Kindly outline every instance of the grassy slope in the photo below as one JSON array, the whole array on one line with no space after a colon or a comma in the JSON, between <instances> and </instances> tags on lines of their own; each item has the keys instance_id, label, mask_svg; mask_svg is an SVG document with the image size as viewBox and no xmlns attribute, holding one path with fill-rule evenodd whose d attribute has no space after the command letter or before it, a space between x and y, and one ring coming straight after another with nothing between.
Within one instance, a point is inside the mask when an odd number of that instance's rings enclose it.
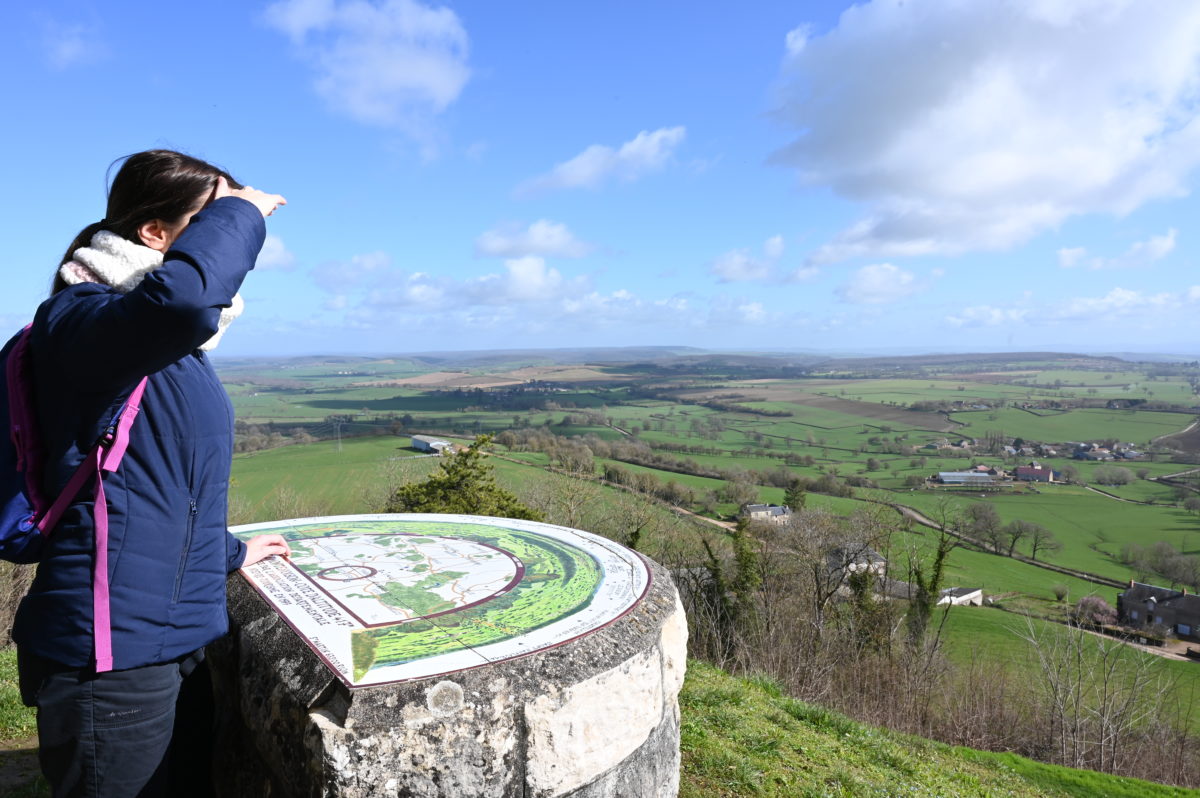
<instances>
[{"instance_id":1,"label":"grassy slope","mask_svg":"<svg viewBox=\"0 0 1200 798\"><path fill-rule=\"evenodd\" d=\"M1152 798L1190 795L1189 791L1133 780L1042 764L1020 757L953 747L857 724L835 713L782 696L778 686L768 681L736 679L708 665L692 662L681 697L683 763L680 798L716 798L830 796L1104 796L1108 798Z\"/></svg>"},{"instance_id":2,"label":"grassy slope","mask_svg":"<svg viewBox=\"0 0 1200 798\"><path fill-rule=\"evenodd\" d=\"M1138 781L1041 764L1019 757L957 748L860 725L834 713L782 696L778 687L768 681L737 679L709 666L692 661L680 700L683 752L680 798L843 796L1111 796L1115 798L1153 798L1188 795L1186 791ZM33 732L33 712L21 706L16 688L15 651L0 651L0 741L20 740ZM45 795L43 784L20 785L18 795Z\"/></svg>"}]
</instances>

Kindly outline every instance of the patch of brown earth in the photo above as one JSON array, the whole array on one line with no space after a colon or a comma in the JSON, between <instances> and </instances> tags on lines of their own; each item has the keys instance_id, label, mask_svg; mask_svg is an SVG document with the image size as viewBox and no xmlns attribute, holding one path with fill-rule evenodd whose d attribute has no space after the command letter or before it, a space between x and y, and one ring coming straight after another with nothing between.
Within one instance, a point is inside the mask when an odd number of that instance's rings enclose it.
<instances>
[{"instance_id":1,"label":"patch of brown earth","mask_svg":"<svg viewBox=\"0 0 1200 798\"><path fill-rule=\"evenodd\" d=\"M631 375L609 374L598 370L580 366L549 366L545 367L527 367L507 372L482 375L473 375L462 372L437 372L406 378L356 382L355 387L377 387L400 386L436 389L459 388L497 388L521 385L533 380L552 382L574 383L623 381L632 379Z\"/></svg>"},{"instance_id":2,"label":"patch of brown earth","mask_svg":"<svg viewBox=\"0 0 1200 798\"><path fill-rule=\"evenodd\" d=\"M1189 453L1200 452L1200 424L1194 423L1179 433L1160 437L1155 441L1166 446L1176 448Z\"/></svg>"},{"instance_id":3,"label":"patch of brown earth","mask_svg":"<svg viewBox=\"0 0 1200 798\"><path fill-rule=\"evenodd\" d=\"M720 389L709 389L679 392L679 396L702 401L707 397L730 396L736 394L738 398L719 399L733 404L756 401L789 402L797 405L830 410L866 419L895 423L908 427L949 432L958 428L941 414L917 411L871 402L851 400L794 390L775 388L771 389L761 388L743 382Z\"/></svg>"}]
</instances>

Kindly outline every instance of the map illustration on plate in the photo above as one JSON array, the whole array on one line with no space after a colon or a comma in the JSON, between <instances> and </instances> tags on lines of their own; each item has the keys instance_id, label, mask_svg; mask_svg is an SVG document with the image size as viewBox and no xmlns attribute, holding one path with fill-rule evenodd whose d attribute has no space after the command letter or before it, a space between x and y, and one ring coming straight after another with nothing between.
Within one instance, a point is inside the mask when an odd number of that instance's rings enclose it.
<instances>
[{"instance_id":1,"label":"map illustration on plate","mask_svg":"<svg viewBox=\"0 0 1200 798\"><path fill-rule=\"evenodd\" d=\"M262 534L281 534L289 543L290 559L275 557L241 570L245 577L347 685L357 687L428 677L485 665L540 651L580 637L619 618L635 606L649 589L650 573L640 555L602 537L578 530L535 522L475 516L423 514L398 514L309 518L241 526L230 530L243 541Z\"/></svg>"}]
</instances>

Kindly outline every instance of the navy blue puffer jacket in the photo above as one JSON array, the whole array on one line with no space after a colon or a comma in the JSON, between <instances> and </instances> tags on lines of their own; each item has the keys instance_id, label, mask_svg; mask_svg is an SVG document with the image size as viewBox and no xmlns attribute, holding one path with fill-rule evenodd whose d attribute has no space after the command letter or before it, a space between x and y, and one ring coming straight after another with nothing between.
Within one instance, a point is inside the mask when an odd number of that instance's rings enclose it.
<instances>
[{"instance_id":1,"label":"navy blue puffer jacket","mask_svg":"<svg viewBox=\"0 0 1200 798\"><path fill-rule=\"evenodd\" d=\"M130 445L120 470L105 477L109 508L109 562L114 670L169 661L190 653L226 633L225 583L228 573L242 565L246 548L227 531L227 494L233 439L233 409L206 356L197 348L215 333L221 308L229 305L261 248L266 231L262 215L249 201L221 198L195 216L167 253L163 264L126 295L99 284L74 285L43 302L34 319L32 342L39 421L50 464L44 482L50 496L59 493L136 382L149 375L141 411L133 426ZM18 609L12 636L20 647L77 669L93 664L91 567L93 560L92 489L87 486L48 540L32 589Z\"/></svg>"}]
</instances>

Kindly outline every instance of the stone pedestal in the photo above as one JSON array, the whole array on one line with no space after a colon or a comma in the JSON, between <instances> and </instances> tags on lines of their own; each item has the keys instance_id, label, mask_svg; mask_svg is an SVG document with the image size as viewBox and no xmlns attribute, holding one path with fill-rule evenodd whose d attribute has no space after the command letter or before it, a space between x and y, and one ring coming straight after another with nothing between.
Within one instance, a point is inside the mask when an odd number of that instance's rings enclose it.
<instances>
[{"instance_id":1,"label":"stone pedestal","mask_svg":"<svg viewBox=\"0 0 1200 798\"><path fill-rule=\"evenodd\" d=\"M347 688L239 574L230 579L231 635L209 649L219 713L217 793L225 798L368 796L463 798L626 798L667 798L677 795L679 772L679 715L677 697L684 676L687 630L678 595L666 570L651 563L652 583L647 595L629 612L606 626L551 649L513 659L433 677L372 687Z\"/></svg>"}]
</instances>

